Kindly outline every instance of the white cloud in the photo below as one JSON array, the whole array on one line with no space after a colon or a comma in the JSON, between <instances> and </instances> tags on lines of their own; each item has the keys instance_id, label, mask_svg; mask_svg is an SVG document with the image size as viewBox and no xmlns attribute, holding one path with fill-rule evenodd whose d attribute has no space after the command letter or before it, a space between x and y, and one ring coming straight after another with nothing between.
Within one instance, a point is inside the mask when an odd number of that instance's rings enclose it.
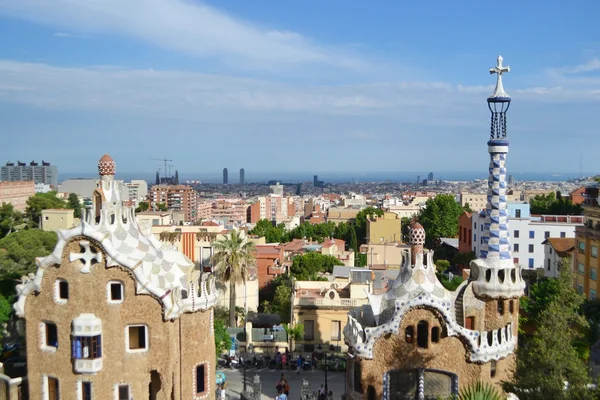
<instances>
[{"instance_id":1,"label":"white cloud","mask_svg":"<svg viewBox=\"0 0 600 400\"><path fill-rule=\"evenodd\" d=\"M77 38L77 39L81 38L85 38L86 37L82 35L78 35L64 32L56 32L52 35L55 37L62 38Z\"/></svg>"},{"instance_id":2,"label":"white cloud","mask_svg":"<svg viewBox=\"0 0 600 400\"><path fill-rule=\"evenodd\" d=\"M559 74L571 75L600 70L600 59L594 58L587 62L586 63L574 66L568 66L553 70L555 72Z\"/></svg>"},{"instance_id":3,"label":"white cloud","mask_svg":"<svg viewBox=\"0 0 600 400\"><path fill-rule=\"evenodd\" d=\"M222 113L229 117L232 112L307 112L324 115L391 114L402 114L409 118L418 118L422 115L434 115L451 118L453 110L464 110L484 100L492 90L492 86L473 86L457 85L441 82L412 82L363 84L332 86L313 86L276 83L258 80L180 71L137 70L112 67L67 68L48 65L0 60L0 101L51 109L109 111L149 116L158 115L188 119L195 119ZM514 88L510 92L521 101L543 101L600 100L597 86L580 91L555 87Z\"/></svg>"},{"instance_id":4,"label":"white cloud","mask_svg":"<svg viewBox=\"0 0 600 400\"><path fill-rule=\"evenodd\" d=\"M228 64L241 68L255 68L274 70L298 64L310 64L342 68L355 71L364 70L370 66L367 62L337 49L332 49L312 43L309 39L296 32L281 31L255 25L234 17L207 5L186 0L19 0L0 0L0 15L19 18L80 33L95 32L132 38L169 50L200 57L214 57Z\"/></svg>"}]
</instances>

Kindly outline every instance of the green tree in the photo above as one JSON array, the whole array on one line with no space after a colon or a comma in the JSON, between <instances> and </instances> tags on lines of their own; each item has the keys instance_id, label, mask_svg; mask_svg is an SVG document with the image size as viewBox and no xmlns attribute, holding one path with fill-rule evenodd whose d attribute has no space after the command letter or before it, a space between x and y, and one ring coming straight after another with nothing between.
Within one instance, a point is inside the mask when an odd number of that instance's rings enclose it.
<instances>
[{"instance_id":1,"label":"green tree","mask_svg":"<svg viewBox=\"0 0 600 400\"><path fill-rule=\"evenodd\" d=\"M248 273L248 268L255 264L255 260L254 256L255 248L254 244L242 237L238 231L233 230L229 237L213 242L214 254L211 260L216 269L217 276L224 282L229 282L230 294L229 317L229 327L236 327L235 302L236 304L236 284L241 283L245 284Z\"/></svg>"},{"instance_id":2,"label":"green tree","mask_svg":"<svg viewBox=\"0 0 600 400\"><path fill-rule=\"evenodd\" d=\"M266 219L262 219L257 222L255 226L249 233L253 235L264 236L267 243L280 243L284 241L285 229L285 225L281 224L279 226L275 226L272 222Z\"/></svg>"},{"instance_id":3,"label":"green tree","mask_svg":"<svg viewBox=\"0 0 600 400\"><path fill-rule=\"evenodd\" d=\"M272 312L278 314L281 318L283 323L289 323L290 319L291 303L291 289L290 285L279 285L275 290L274 298L272 304Z\"/></svg>"},{"instance_id":4,"label":"green tree","mask_svg":"<svg viewBox=\"0 0 600 400\"><path fill-rule=\"evenodd\" d=\"M68 197L67 204L67 208L73 209L74 211L74 217L77 218L81 218L81 204L78 197L76 193L70 193Z\"/></svg>"},{"instance_id":5,"label":"green tree","mask_svg":"<svg viewBox=\"0 0 600 400\"><path fill-rule=\"evenodd\" d=\"M30 227L39 227L39 222L40 224L42 210L58 208L65 208L67 204L56 196L57 192L55 190L47 193L37 193L27 200L27 207L25 211L25 216Z\"/></svg>"},{"instance_id":6,"label":"green tree","mask_svg":"<svg viewBox=\"0 0 600 400\"><path fill-rule=\"evenodd\" d=\"M410 225L412 221L412 219L408 217L402 217L401 220L401 227L402 239L401 239L403 243L409 243L410 239Z\"/></svg>"},{"instance_id":7,"label":"green tree","mask_svg":"<svg viewBox=\"0 0 600 400\"><path fill-rule=\"evenodd\" d=\"M553 192L546 194L537 195L530 199L530 210L532 214L553 215L580 215L583 211L581 206L573 203L568 199L564 199L559 190L555 193Z\"/></svg>"},{"instance_id":8,"label":"green tree","mask_svg":"<svg viewBox=\"0 0 600 400\"><path fill-rule=\"evenodd\" d=\"M358 267L363 267L367 266L367 254L359 253L355 253L355 266Z\"/></svg>"},{"instance_id":9,"label":"green tree","mask_svg":"<svg viewBox=\"0 0 600 400\"><path fill-rule=\"evenodd\" d=\"M426 246L433 249L441 237L456 237L458 233L458 220L463 211L462 207L455 200L454 196L445 194L440 194L433 198L428 199L426 203L426 207L420 214L418 219L426 231Z\"/></svg>"},{"instance_id":10,"label":"green tree","mask_svg":"<svg viewBox=\"0 0 600 400\"><path fill-rule=\"evenodd\" d=\"M164 203L157 203L156 206L157 210L160 211L168 211L168 208L166 204Z\"/></svg>"},{"instance_id":11,"label":"green tree","mask_svg":"<svg viewBox=\"0 0 600 400\"><path fill-rule=\"evenodd\" d=\"M140 201L142 202L139 202L138 206L135 211L137 213L147 211L149 208L149 203L145 201Z\"/></svg>"},{"instance_id":12,"label":"green tree","mask_svg":"<svg viewBox=\"0 0 600 400\"><path fill-rule=\"evenodd\" d=\"M12 299L12 295L9 299L1 294L0 295L0 324L4 325L5 324L9 321L11 313L12 313L12 305L11 307ZM2 337L2 331L4 330L0 330L0 340Z\"/></svg>"},{"instance_id":13,"label":"green tree","mask_svg":"<svg viewBox=\"0 0 600 400\"><path fill-rule=\"evenodd\" d=\"M571 269L566 261L562 264L566 267L560 268L556 293L552 295L546 307L539 313L534 321L537 327L532 338L517 349L517 363L513 382L509 382L504 385L505 390L517 394L520 399L528 400L547 399L582 399L591 398L591 394L585 386L590 382L585 362L580 358L574 342L582 337L582 328L587 325L585 319L576 312L584 299L573 288L574 280ZM568 390L565 390L565 382L568 382Z\"/></svg>"},{"instance_id":14,"label":"green tree","mask_svg":"<svg viewBox=\"0 0 600 400\"><path fill-rule=\"evenodd\" d=\"M217 358L224 352L229 349L231 344L231 340L230 336L227 331L226 324L221 320L217 320L215 317L214 324L214 335L215 347Z\"/></svg>"},{"instance_id":15,"label":"green tree","mask_svg":"<svg viewBox=\"0 0 600 400\"><path fill-rule=\"evenodd\" d=\"M357 238L356 231L353 226L350 226L349 231L349 248L355 252L356 255L359 251L358 242Z\"/></svg>"},{"instance_id":16,"label":"green tree","mask_svg":"<svg viewBox=\"0 0 600 400\"><path fill-rule=\"evenodd\" d=\"M448 270L450 266L450 262L446 260L442 259L438 259L440 260L435 261L436 269L437 273L442 274L443 274Z\"/></svg>"},{"instance_id":17,"label":"green tree","mask_svg":"<svg viewBox=\"0 0 600 400\"><path fill-rule=\"evenodd\" d=\"M22 220L22 213L15 211L13 205L9 203L3 203L0 207L0 239L10 234L14 230L17 225L21 224Z\"/></svg>"},{"instance_id":18,"label":"green tree","mask_svg":"<svg viewBox=\"0 0 600 400\"><path fill-rule=\"evenodd\" d=\"M523 310L527 315L528 320L537 321L541 313L548 308L549 304L553 301L560 291L560 281L555 278L541 278L530 287L529 296L522 298L520 303Z\"/></svg>"},{"instance_id":19,"label":"green tree","mask_svg":"<svg viewBox=\"0 0 600 400\"><path fill-rule=\"evenodd\" d=\"M328 255L324 255L317 252L310 252L294 257L293 262L290 268L290 272L295 279L302 280L319 280L319 273L329 273L333 272L333 267L336 265L343 265L343 263L335 257Z\"/></svg>"}]
</instances>

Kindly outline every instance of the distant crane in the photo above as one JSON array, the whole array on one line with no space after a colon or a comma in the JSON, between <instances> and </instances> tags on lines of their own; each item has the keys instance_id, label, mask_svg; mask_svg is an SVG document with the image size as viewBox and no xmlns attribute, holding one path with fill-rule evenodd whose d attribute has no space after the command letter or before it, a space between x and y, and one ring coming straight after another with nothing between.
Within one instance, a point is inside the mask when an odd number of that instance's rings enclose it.
<instances>
[{"instance_id":1,"label":"distant crane","mask_svg":"<svg viewBox=\"0 0 600 400\"><path fill-rule=\"evenodd\" d=\"M167 162L171 162L174 160L168 159L166 157L163 159L150 159L153 160L160 161L164 162L164 172L165 176L163 177L167 178L166 173L167 175Z\"/></svg>"}]
</instances>

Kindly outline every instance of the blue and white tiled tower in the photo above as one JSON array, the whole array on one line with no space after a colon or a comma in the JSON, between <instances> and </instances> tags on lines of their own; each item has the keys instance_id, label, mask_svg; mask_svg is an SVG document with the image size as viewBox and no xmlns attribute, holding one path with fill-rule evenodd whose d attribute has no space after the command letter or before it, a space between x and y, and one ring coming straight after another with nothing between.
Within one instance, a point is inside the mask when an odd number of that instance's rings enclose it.
<instances>
[{"instance_id":1,"label":"blue and white tiled tower","mask_svg":"<svg viewBox=\"0 0 600 400\"><path fill-rule=\"evenodd\" d=\"M506 114L511 102L511 97L503 90L502 75L510 71L510 67L503 65L503 58L498 56L497 65L490 69L490 74L497 74L497 81L495 90L487 99L488 107L491 112L491 123L490 138L487 144L490 156L487 201L483 231L481 237L481 247L479 258L471 263L471 279L475 280L474 285L475 293L483 297L506 298L522 296L525 285L522 280L520 267L514 265L511 252L506 195L507 187L507 176L505 164L508 148Z\"/></svg>"}]
</instances>

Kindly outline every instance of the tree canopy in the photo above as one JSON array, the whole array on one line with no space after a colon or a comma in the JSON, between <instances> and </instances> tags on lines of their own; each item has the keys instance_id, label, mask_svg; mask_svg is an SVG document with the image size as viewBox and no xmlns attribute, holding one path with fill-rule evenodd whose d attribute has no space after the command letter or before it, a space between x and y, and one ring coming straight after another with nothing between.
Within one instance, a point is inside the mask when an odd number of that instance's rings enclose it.
<instances>
[{"instance_id":1,"label":"tree canopy","mask_svg":"<svg viewBox=\"0 0 600 400\"><path fill-rule=\"evenodd\" d=\"M310 252L294 257L293 262L290 268L290 272L295 279L302 280L319 280L319 273L329 273L333 272L333 267L336 265L343 265L343 263L335 257L328 255L324 255L317 252Z\"/></svg>"},{"instance_id":2,"label":"tree canopy","mask_svg":"<svg viewBox=\"0 0 600 400\"><path fill-rule=\"evenodd\" d=\"M149 203L145 201L142 201L138 203L138 206L135 211L137 213L147 211L149 208Z\"/></svg>"},{"instance_id":3,"label":"tree canopy","mask_svg":"<svg viewBox=\"0 0 600 400\"><path fill-rule=\"evenodd\" d=\"M587 366L580 356L574 342L580 339L587 324L584 318L577 313L579 307L584 298L575 291L573 284L574 280L571 269L567 261L562 264L568 266L559 269L559 278L555 279L556 285L545 285L549 297L546 307L537 314L534 321L537 328L530 339L518 348L516 370L514 376L514 382L505 383L505 389L518 395L520 399L579 399L592 398L586 386L589 382ZM565 382L568 382L568 390L565 390Z\"/></svg>"},{"instance_id":4,"label":"tree canopy","mask_svg":"<svg viewBox=\"0 0 600 400\"><path fill-rule=\"evenodd\" d=\"M22 213L15 211L13 205L9 203L3 203L0 207L0 239L8 235L15 230L16 226L22 223Z\"/></svg>"},{"instance_id":5,"label":"tree canopy","mask_svg":"<svg viewBox=\"0 0 600 400\"><path fill-rule=\"evenodd\" d=\"M453 195L441 194L427 200L425 209L421 211L418 219L426 231L426 246L432 249L441 237L447 237L451 238L458 236L458 219L464 210L456 201Z\"/></svg>"},{"instance_id":6,"label":"tree canopy","mask_svg":"<svg viewBox=\"0 0 600 400\"><path fill-rule=\"evenodd\" d=\"M570 199L564 199L559 191L555 193L553 192L546 194L537 195L530 200L530 211L532 214L553 215L580 215L583 211L581 206L577 204L573 204Z\"/></svg>"},{"instance_id":7,"label":"tree canopy","mask_svg":"<svg viewBox=\"0 0 600 400\"><path fill-rule=\"evenodd\" d=\"M42 210L49 209L57 209L66 208L67 204L56 196L57 192L55 191L44 193L37 193L27 200L27 207L25 211L25 215L29 227L39 227L42 214Z\"/></svg>"},{"instance_id":8,"label":"tree canopy","mask_svg":"<svg viewBox=\"0 0 600 400\"><path fill-rule=\"evenodd\" d=\"M37 267L35 260L36 257L43 257L48 255L53 251L58 239L56 232L48 232L37 229L28 229L14 232L0 240L0 292L11 297L14 293L14 288L17 281L22 276L36 271Z\"/></svg>"},{"instance_id":9,"label":"tree canopy","mask_svg":"<svg viewBox=\"0 0 600 400\"><path fill-rule=\"evenodd\" d=\"M74 217L77 218L81 218L81 204L79 200L79 197L74 193L70 193L67 200L67 207L73 209L74 211Z\"/></svg>"},{"instance_id":10,"label":"tree canopy","mask_svg":"<svg viewBox=\"0 0 600 400\"><path fill-rule=\"evenodd\" d=\"M253 265L255 261L254 257L255 247L253 242L248 241L241 236L239 232L234 230L228 237L214 242L214 254L211 259L215 266L217 276L224 282L229 282L230 296L229 319L229 327L236 327L236 316L235 312L236 296L236 284L245 282L248 272L248 268Z\"/></svg>"}]
</instances>

